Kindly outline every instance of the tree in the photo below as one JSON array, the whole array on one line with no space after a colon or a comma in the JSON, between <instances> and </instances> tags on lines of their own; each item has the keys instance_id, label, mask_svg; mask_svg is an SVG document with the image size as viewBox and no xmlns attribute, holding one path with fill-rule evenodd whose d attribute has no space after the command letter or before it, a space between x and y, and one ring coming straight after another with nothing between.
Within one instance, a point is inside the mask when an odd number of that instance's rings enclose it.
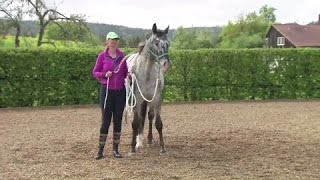
<instances>
[{"instance_id":1,"label":"tree","mask_svg":"<svg viewBox=\"0 0 320 180\"><path fill-rule=\"evenodd\" d=\"M139 43L141 42L141 38L139 36L135 36L130 38L129 38L127 42L128 43L127 46L133 48L137 48Z\"/></svg>"},{"instance_id":2,"label":"tree","mask_svg":"<svg viewBox=\"0 0 320 180\"><path fill-rule=\"evenodd\" d=\"M82 44L84 45L101 45L99 38L95 35L87 28L86 27L85 29L86 25L81 25L80 26L78 22L69 21L65 22L66 21L58 22L60 21L55 21L48 26L46 30L46 34L45 35L46 39L51 40L72 41L76 43L81 42L86 44ZM80 23L85 23L84 21Z\"/></svg>"},{"instance_id":3,"label":"tree","mask_svg":"<svg viewBox=\"0 0 320 180\"><path fill-rule=\"evenodd\" d=\"M61 21L63 22L55 22L48 26L47 30L46 31L46 36L48 39L61 40L79 41L84 42L89 40L91 34L89 30L85 28L80 28L82 27L77 24L79 23L71 22L65 22Z\"/></svg>"},{"instance_id":4,"label":"tree","mask_svg":"<svg viewBox=\"0 0 320 180\"><path fill-rule=\"evenodd\" d=\"M23 15L28 12L25 9L25 4L23 3L16 3L12 0L1 0L0 3L0 13L1 11L4 15L1 25L5 31L8 31L10 27L14 27L16 29L15 40L15 47L19 47L20 46L20 42L19 38L21 33L21 27Z\"/></svg>"},{"instance_id":5,"label":"tree","mask_svg":"<svg viewBox=\"0 0 320 180\"><path fill-rule=\"evenodd\" d=\"M214 47L217 42L217 37L215 37L215 33L212 28L187 28L179 27L176 31L173 40L172 47L178 49L189 49L206 48L210 48Z\"/></svg>"},{"instance_id":6,"label":"tree","mask_svg":"<svg viewBox=\"0 0 320 180\"><path fill-rule=\"evenodd\" d=\"M204 28L197 31L196 36L196 48L211 48L215 46L215 42L217 42L217 38L215 37L213 32L212 30L207 28Z\"/></svg>"},{"instance_id":7,"label":"tree","mask_svg":"<svg viewBox=\"0 0 320 180\"><path fill-rule=\"evenodd\" d=\"M121 38L120 40L119 47L122 48L128 47L127 46L127 42L125 38Z\"/></svg>"},{"instance_id":8,"label":"tree","mask_svg":"<svg viewBox=\"0 0 320 180\"><path fill-rule=\"evenodd\" d=\"M58 11L57 12L57 8L48 8L45 3L44 0L23 0L21 1L26 1L31 5L33 9L32 13L33 13L37 16L39 23L39 33L38 37L37 46L42 46L40 45L44 43L48 43L52 44L52 42L43 42L43 39L45 30L49 24L49 23L53 22L57 22L55 23L59 25L58 20L63 21L68 21L77 22L81 25L85 25L84 20L84 18L79 15L72 15L68 17ZM62 28L64 27L60 26L58 27Z\"/></svg>"},{"instance_id":9,"label":"tree","mask_svg":"<svg viewBox=\"0 0 320 180\"><path fill-rule=\"evenodd\" d=\"M263 47L264 43L264 36L268 28L271 24L275 22L276 18L274 12L277 9L265 5L261 7L258 14L255 12L249 13L245 15L240 15L235 23L229 21L227 25L223 29L220 36L221 40L220 47L225 48L254 48Z\"/></svg>"},{"instance_id":10,"label":"tree","mask_svg":"<svg viewBox=\"0 0 320 180\"><path fill-rule=\"evenodd\" d=\"M196 35L194 30L192 29L186 29L181 26L179 27L178 27L173 38L172 47L178 49L195 49L196 43L195 44L196 39Z\"/></svg>"},{"instance_id":11,"label":"tree","mask_svg":"<svg viewBox=\"0 0 320 180\"><path fill-rule=\"evenodd\" d=\"M276 21L276 17L274 13L274 12L276 9L272 7L267 7L269 6L265 5L259 9L259 13L262 18L264 21L274 23Z\"/></svg>"},{"instance_id":12,"label":"tree","mask_svg":"<svg viewBox=\"0 0 320 180\"><path fill-rule=\"evenodd\" d=\"M4 18L0 18L0 35L4 36L7 35L10 28L10 24L9 20Z\"/></svg>"}]
</instances>

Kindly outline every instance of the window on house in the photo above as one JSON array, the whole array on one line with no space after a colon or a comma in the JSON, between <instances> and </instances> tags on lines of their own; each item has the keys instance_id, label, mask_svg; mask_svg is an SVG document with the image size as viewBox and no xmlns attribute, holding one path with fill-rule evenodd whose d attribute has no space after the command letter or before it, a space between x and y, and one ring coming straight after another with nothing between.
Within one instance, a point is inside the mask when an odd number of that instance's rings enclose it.
<instances>
[{"instance_id":1,"label":"window on house","mask_svg":"<svg viewBox=\"0 0 320 180\"><path fill-rule=\"evenodd\" d=\"M285 44L285 38L283 37L277 37L277 45L280 46L284 46Z\"/></svg>"}]
</instances>

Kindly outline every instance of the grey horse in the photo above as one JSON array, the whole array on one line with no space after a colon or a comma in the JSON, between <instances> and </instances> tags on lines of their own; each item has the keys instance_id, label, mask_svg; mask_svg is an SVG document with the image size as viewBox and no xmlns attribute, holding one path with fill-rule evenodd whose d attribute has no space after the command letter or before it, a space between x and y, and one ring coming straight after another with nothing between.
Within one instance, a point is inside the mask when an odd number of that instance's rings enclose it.
<instances>
[{"instance_id":1,"label":"grey horse","mask_svg":"<svg viewBox=\"0 0 320 180\"><path fill-rule=\"evenodd\" d=\"M165 153L166 151L162 133L163 125L161 118L161 96L164 85L164 74L168 69L170 64L168 50L170 44L166 36L169 30L169 26L164 30L158 30L156 24L153 24L151 36L142 44L139 44L140 48L140 52L134 55L135 57L127 59L134 59L130 62L127 61L132 73L132 81L134 84L134 94L136 98L136 104L133 110L134 115L132 123L132 128L133 132L132 137L131 150L130 155L135 154L139 148L142 148L143 134L146 114L148 109L149 128L148 135L148 145L153 144L152 125L155 118L155 126L159 134L160 148L161 146L160 153ZM133 66L130 68L130 63Z\"/></svg>"}]
</instances>

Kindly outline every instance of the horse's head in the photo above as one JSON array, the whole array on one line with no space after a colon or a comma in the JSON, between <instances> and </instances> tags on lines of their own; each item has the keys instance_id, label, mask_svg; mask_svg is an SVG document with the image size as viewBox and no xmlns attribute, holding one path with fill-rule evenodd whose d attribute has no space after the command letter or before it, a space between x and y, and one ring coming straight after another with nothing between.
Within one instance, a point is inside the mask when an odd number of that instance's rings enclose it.
<instances>
[{"instance_id":1,"label":"horse's head","mask_svg":"<svg viewBox=\"0 0 320 180\"><path fill-rule=\"evenodd\" d=\"M149 56L153 56L156 61L160 64L161 68L164 72L167 71L170 65L170 61L168 52L170 43L167 38L167 36L166 36L169 30L169 25L165 30L161 30L157 29L156 23L154 23L152 29L152 34L150 38L149 38L147 42L148 52L151 55Z\"/></svg>"}]
</instances>

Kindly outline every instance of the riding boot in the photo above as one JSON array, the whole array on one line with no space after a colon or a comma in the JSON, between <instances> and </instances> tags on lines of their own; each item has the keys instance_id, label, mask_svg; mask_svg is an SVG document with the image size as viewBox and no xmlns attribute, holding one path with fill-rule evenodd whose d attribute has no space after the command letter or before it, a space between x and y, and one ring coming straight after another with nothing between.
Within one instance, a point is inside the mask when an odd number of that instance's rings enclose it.
<instances>
[{"instance_id":1,"label":"riding boot","mask_svg":"<svg viewBox=\"0 0 320 180\"><path fill-rule=\"evenodd\" d=\"M103 153L106 141L107 135L108 134L100 134L99 141L98 153L97 154L95 157L96 160L102 159L103 157Z\"/></svg>"},{"instance_id":2,"label":"riding boot","mask_svg":"<svg viewBox=\"0 0 320 180\"><path fill-rule=\"evenodd\" d=\"M104 146L103 145L99 145L99 147L97 155L95 157L96 160L102 159L103 158L103 154Z\"/></svg>"},{"instance_id":3,"label":"riding boot","mask_svg":"<svg viewBox=\"0 0 320 180\"><path fill-rule=\"evenodd\" d=\"M113 156L116 158L122 158L123 157L119 152L119 143L113 143Z\"/></svg>"},{"instance_id":4,"label":"riding boot","mask_svg":"<svg viewBox=\"0 0 320 180\"><path fill-rule=\"evenodd\" d=\"M116 158L121 158L123 157L119 152L120 134L121 133L114 133L113 136L113 156Z\"/></svg>"}]
</instances>

